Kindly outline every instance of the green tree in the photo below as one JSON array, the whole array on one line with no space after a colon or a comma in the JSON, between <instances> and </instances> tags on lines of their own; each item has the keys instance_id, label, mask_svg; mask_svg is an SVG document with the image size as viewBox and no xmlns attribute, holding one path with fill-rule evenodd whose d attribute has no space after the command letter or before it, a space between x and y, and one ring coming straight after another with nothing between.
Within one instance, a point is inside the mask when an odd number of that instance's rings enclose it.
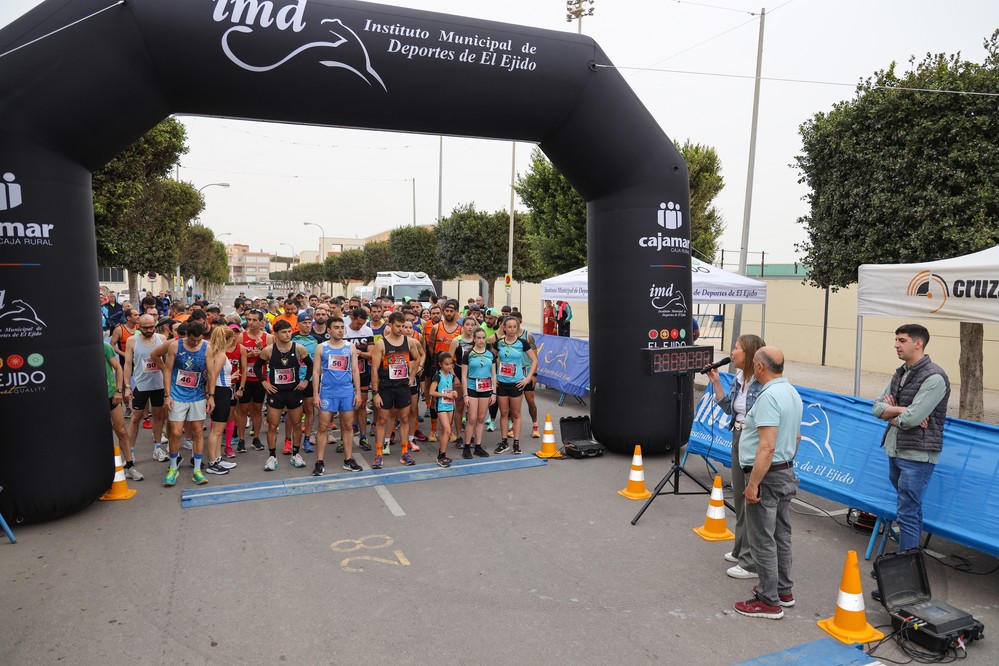
<instances>
[{"instance_id":1,"label":"green tree","mask_svg":"<svg viewBox=\"0 0 999 666\"><path fill-rule=\"evenodd\" d=\"M565 178L544 155L540 149L534 148L531 157L531 165L526 174L517 178L516 192L530 211L526 232L526 241L533 250L541 277L548 277L578 268L587 262L586 203Z\"/></svg>"},{"instance_id":2,"label":"green tree","mask_svg":"<svg viewBox=\"0 0 999 666\"><path fill-rule=\"evenodd\" d=\"M724 186L724 180L721 174L720 160L714 148L687 141L677 147L687 166L690 191L690 215L691 244L693 253L709 263L713 263L717 250L718 241L725 228L720 214L712 203Z\"/></svg>"},{"instance_id":3,"label":"green tree","mask_svg":"<svg viewBox=\"0 0 999 666\"><path fill-rule=\"evenodd\" d=\"M485 283L483 295L489 304L493 304L491 286L495 280L506 274L509 242L509 212L500 210L492 214L476 210L472 203L454 209L450 216L440 222L437 227L438 253L443 270L449 275L478 274ZM526 226L523 216L514 215L514 278L519 279L535 279L537 275L533 256L525 242Z\"/></svg>"},{"instance_id":4,"label":"green tree","mask_svg":"<svg viewBox=\"0 0 999 666\"><path fill-rule=\"evenodd\" d=\"M810 213L798 220L807 229L807 240L798 246L810 266L809 281L819 287L844 287L856 281L860 263L911 263L948 258L988 248L999 243L999 125L994 98L980 95L936 93L931 90L999 93L999 34L997 30L985 44L987 55L982 65L964 60L959 55L928 55L920 62L910 58L911 70L897 76L894 63L859 85L856 99L836 104L829 113L818 113L800 127L804 150L795 158L803 182L809 185ZM983 414L982 391L982 324L961 322L960 417L980 420Z\"/></svg>"},{"instance_id":5,"label":"green tree","mask_svg":"<svg viewBox=\"0 0 999 666\"><path fill-rule=\"evenodd\" d=\"M312 263L304 263L294 267L291 272L294 280L305 284L310 292L316 285L322 285L326 278L326 271L323 263L314 262Z\"/></svg>"},{"instance_id":6,"label":"green tree","mask_svg":"<svg viewBox=\"0 0 999 666\"><path fill-rule=\"evenodd\" d=\"M435 228L412 226L398 227L390 233L389 242L392 269L404 271L419 271L426 272L431 278L440 279L446 279L454 276L442 274L443 268L438 260L437 251L437 240Z\"/></svg>"},{"instance_id":7,"label":"green tree","mask_svg":"<svg viewBox=\"0 0 999 666\"><path fill-rule=\"evenodd\" d=\"M138 275L149 270L161 273L172 273L178 262L184 229L204 208L204 200L191 185L170 180L168 176L183 154L187 152L185 128L177 119L168 118L149 131L135 143L93 174L93 190L98 260L101 265L124 268L129 271L131 293L136 293Z\"/></svg>"},{"instance_id":8,"label":"green tree","mask_svg":"<svg viewBox=\"0 0 999 666\"><path fill-rule=\"evenodd\" d=\"M364 282L366 284L374 280L378 272L393 270L390 245L389 241L367 242L364 247Z\"/></svg>"},{"instance_id":9,"label":"green tree","mask_svg":"<svg viewBox=\"0 0 999 666\"><path fill-rule=\"evenodd\" d=\"M365 281L365 252L360 249L344 250L341 254L327 257L324 261L324 268L326 279L332 282L338 282L342 287L346 296L349 282L355 280Z\"/></svg>"},{"instance_id":10,"label":"green tree","mask_svg":"<svg viewBox=\"0 0 999 666\"><path fill-rule=\"evenodd\" d=\"M180 267L182 275L195 277L200 285L197 291L207 295L211 285L223 285L228 280L228 259L224 244L216 240L213 231L200 224L193 224L184 229L180 253Z\"/></svg>"}]
</instances>

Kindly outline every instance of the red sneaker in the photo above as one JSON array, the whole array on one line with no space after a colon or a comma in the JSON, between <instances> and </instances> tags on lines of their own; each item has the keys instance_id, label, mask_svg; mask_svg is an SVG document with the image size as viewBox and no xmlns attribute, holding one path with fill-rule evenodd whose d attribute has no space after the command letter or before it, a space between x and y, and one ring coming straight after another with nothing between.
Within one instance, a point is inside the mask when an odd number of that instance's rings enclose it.
<instances>
[{"instance_id":1,"label":"red sneaker","mask_svg":"<svg viewBox=\"0 0 999 666\"><path fill-rule=\"evenodd\" d=\"M779 594L779 605L783 607L793 607L796 603L794 599L793 594L790 593L786 594ZM754 595L757 591L757 586L753 585L753 589Z\"/></svg>"},{"instance_id":2,"label":"red sneaker","mask_svg":"<svg viewBox=\"0 0 999 666\"><path fill-rule=\"evenodd\" d=\"M148 419L144 419L142 423L143 430L144 429L152 429L152 425L150 420Z\"/></svg>"},{"instance_id":3,"label":"red sneaker","mask_svg":"<svg viewBox=\"0 0 999 666\"><path fill-rule=\"evenodd\" d=\"M292 444L290 439L286 439L285 442L283 452L284 455L292 455Z\"/></svg>"},{"instance_id":4,"label":"red sneaker","mask_svg":"<svg viewBox=\"0 0 999 666\"><path fill-rule=\"evenodd\" d=\"M750 617L757 617L778 620L784 616L784 610L779 606L773 606L765 603L756 597L743 602L738 602L734 604L734 610L743 615Z\"/></svg>"}]
</instances>

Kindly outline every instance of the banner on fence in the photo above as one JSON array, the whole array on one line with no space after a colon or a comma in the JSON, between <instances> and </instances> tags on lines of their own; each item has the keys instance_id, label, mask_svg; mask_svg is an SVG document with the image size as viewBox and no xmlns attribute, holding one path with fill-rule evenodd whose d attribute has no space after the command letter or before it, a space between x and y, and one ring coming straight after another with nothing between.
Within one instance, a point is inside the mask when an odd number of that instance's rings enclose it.
<instances>
[{"instance_id":1,"label":"banner on fence","mask_svg":"<svg viewBox=\"0 0 999 666\"><path fill-rule=\"evenodd\" d=\"M589 345L587 341L566 337L536 334L535 338L538 348L538 372L541 383L570 395L584 396L589 387Z\"/></svg>"}]
</instances>

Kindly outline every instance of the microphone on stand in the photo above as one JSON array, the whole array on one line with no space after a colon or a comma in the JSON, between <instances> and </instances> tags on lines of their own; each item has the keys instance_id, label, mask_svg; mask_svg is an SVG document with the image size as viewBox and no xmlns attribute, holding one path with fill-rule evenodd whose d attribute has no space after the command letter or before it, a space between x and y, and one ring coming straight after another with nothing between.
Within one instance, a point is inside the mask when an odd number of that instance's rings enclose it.
<instances>
[{"instance_id":1,"label":"microphone on stand","mask_svg":"<svg viewBox=\"0 0 999 666\"><path fill-rule=\"evenodd\" d=\"M731 362L731 357L726 357L714 363L704 367L703 369L698 372L701 374L706 374L708 371L716 369Z\"/></svg>"}]
</instances>

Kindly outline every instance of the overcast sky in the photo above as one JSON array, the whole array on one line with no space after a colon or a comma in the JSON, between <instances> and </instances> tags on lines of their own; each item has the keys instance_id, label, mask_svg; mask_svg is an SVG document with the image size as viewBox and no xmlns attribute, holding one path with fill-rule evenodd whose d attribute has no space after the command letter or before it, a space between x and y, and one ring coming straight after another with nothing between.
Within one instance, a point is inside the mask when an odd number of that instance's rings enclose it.
<instances>
[{"instance_id":1,"label":"overcast sky","mask_svg":"<svg viewBox=\"0 0 999 666\"><path fill-rule=\"evenodd\" d=\"M439 137L185 117L190 151L181 161L180 177L197 187L225 181L231 188L205 188L207 207L200 219L226 242L248 243L252 249L288 254L287 242L298 251L317 248L319 230L304 222L320 223L327 236L363 237L413 222L413 178L416 185L416 222L434 223L438 212ZM953 2L853 0L780 0L767 7L762 76L767 77L849 84L845 86L765 80L762 86L749 250L751 264L765 250L768 263L796 260L794 245L805 237L796 219L807 212L797 172L790 166L800 148L798 126L816 112L827 111L837 101L853 98L855 82L896 61L903 72L911 55L961 51L967 60L983 61L983 41L999 24L999 3L995 0L957 0ZM727 226L721 243L727 268L737 263L742 231L759 21L760 4L731 0L711 0L705 4L664 0L595 0L595 16L584 19L583 32L595 38L669 136L713 146L720 155L726 186L715 202ZM511 143L447 137L443 141L443 214L468 201L487 211L510 208ZM400 0L396 5L556 30L577 30L565 21L564 0ZM0 25L5 25L40 2L36 0L0 0ZM525 172L532 144L517 144L517 171Z\"/></svg>"}]
</instances>

